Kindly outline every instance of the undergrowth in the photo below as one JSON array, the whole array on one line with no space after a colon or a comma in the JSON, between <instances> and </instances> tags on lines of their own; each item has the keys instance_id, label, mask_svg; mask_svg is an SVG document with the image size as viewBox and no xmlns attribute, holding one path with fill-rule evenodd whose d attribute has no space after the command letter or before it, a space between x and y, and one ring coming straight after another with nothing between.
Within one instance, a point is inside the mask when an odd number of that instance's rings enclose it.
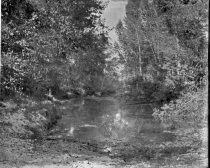
<instances>
[{"instance_id":1,"label":"undergrowth","mask_svg":"<svg viewBox=\"0 0 210 168\"><path fill-rule=\"evenodd\" d=\"M208 115L207 110L207 92L205 89L201 89L195 88L197 89L188 90L187 92L183 92L181 96L176 100L164 105L159 109L155 109L153 115L156 120L159 120L166 130L175 132L178 137L176 141L177 145L189 146L193 149L187 153L190 154L196 159L205 161L206 165L207 155L207 119Z\"/></svg>"},{"instance_id":2,"label":"undergrowth","mask_svg":"<svg viewBox=\"0 0 210 168\"><path fill-rule=\"evenodd\" d=\"M56 106L52 102L48 101L35 101L31 99L22 99L22 103L18 104L13 100L11 100L1 103L5 105L0 108L0 138L1 136L0 143L0 151L1 161L5 161L9 160L9 161L18 159L18 160L22 158L24 160L33 149L34 143L43 141L46 137L48 132L56 123L60 118L61 114Z\"/></svg>"}]
</instances>

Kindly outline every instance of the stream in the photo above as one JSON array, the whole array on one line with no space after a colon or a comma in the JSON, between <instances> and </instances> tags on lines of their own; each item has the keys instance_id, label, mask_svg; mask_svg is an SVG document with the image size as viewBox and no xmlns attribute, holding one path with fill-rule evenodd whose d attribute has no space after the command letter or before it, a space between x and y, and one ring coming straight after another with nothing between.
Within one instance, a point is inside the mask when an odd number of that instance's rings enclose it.
<instances>
[{"instance_id":1,"label":"stream","mask_svg":"<svg viewBox=\"0 0 210 168\"><path fill-rule=\"evenodd\" d=\"M56 128L52 134L54 136L79 139L86 140L93 140L99 142L110 141L133 142L138 142L144 145L155 144L169 141L173 141L176 139L174 135L165 131L164 133L159 122L155 121L152 115L155 104L135 104L131 105L121 104L115 98L111 97L104 97L100 98L94 97L90 97L88 98L79 98L66 102L62 110L63 113L61 121L60 119Z\"/></svg>"}]
</instances>

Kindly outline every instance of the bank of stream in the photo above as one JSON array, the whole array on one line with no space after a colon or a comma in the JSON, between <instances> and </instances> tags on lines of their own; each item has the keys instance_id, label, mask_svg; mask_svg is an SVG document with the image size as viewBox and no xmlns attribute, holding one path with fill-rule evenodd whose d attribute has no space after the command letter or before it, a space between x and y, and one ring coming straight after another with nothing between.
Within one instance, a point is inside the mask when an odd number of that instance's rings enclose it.
<instances>
[{"instance_id":1,"label":"bank of stream","mask_svg":"<svg viewBox=\"0 0 210 168\"><path fill-rule=\"evenodd\" d=\"M193 165L196 161L197 155L193 156L188 154L195 150L190 142L187 145L181 142L177 134L172 131L166 131L158 121L155 121L152 115L154 107L158 106L155 104L141 104L129 103L129 105L121 103L115 98L111 97L87 97L85 98L75 98L61 103L60 108L62 116L54 127L49 131L44 140L39 142L35 141L33 145L32 152L28 154L32 158L17 163L22 163L22 165L47 165L52 164L56 165L60 164L65 165L76 163L80 165L81 161L83 164L77 167L87 167L96 163L95 167L101 167L98 165L113 167L121 167L131 165L138 165L141 167L156 167L174 165Z\"/></svg>"}]
</instances>

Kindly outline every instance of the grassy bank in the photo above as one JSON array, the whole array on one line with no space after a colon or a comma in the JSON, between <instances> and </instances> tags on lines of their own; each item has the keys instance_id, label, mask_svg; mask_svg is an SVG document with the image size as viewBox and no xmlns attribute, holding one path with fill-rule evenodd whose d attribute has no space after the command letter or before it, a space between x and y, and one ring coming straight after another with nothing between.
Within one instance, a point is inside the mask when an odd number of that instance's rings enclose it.
<instances>
[{"instance_id":1,"label":"grassy bank","mask_svg":"<svg viewBox=\"0 0 210 168\"><path fill-rule=\"evenodd\" d=\"M53 128L61 117L61 112L59 109L59 105L57 105L51 101L39 101L27 98L20 97L18 101L12 99L2 102L1 101L0 114L0 125L1 123L0 132L1 136L0 147L1 148L0 157L1 161L10 161L12 162L28 156L28 155L34 148L36 143L39 143L43 141L47 135L48 131Z\"/></svg>"}]
</instances>

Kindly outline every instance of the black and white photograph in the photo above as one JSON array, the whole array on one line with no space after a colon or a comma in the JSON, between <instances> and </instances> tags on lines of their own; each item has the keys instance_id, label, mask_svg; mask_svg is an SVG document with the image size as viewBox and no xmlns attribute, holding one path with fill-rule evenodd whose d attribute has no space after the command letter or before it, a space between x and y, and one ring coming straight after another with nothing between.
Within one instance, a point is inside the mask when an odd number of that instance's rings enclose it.
<instances>
[{"instance_id":1,"label":"black and white photograph","mask_svg":"<svg viewBox=\"0 0 210 168\"><path fill-rule=\"evenodd\" d=\"M0 0L1 24L0 87L0 168L208 168L208 48L209 0L204 0Z\"/></svg>"}]
</instances>

